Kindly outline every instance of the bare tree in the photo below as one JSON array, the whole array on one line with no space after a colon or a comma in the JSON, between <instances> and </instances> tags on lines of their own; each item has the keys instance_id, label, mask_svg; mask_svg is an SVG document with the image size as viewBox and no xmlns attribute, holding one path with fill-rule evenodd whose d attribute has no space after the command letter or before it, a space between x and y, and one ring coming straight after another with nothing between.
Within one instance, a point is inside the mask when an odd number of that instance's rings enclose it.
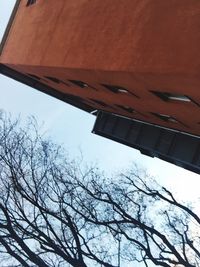
<instances>
[{"instance_id":1,"label":"bare tree","mask_svg":"<svg viewBox=\"0 0 200 267\"><path fill-rule=\"evenodd\" d=\"M109 178L96 168L80 168L80 162L70 160L61 147L39 135L36 124L32 120L25 126L21 127L18 121L13 122L3 113L0 120L0 185L1 189L0 208L0 245L2 266L53 266L57 267L68 266L80 267L99 266L111 267L119 266L120 260L124 266L136 262L148 266L154 265L167 267L172 266L184 266L189 267L200 266L200 241L199 234L200 218L190 207L181 203L166 189L156 184L148 174L136 167L132 170L128 171L113 178Z\"/></svg>"},{"instance_id":2,"label":"bare tree","mask_svg":"<svg viewBox=\"0 0 200 267\"><path fill-rule=\"evenodd\" d=\"M123 250L122 257L126 260L132 262L132 261L143 262L146 266L150 266L152 261L154 265L167 267L172 266L187 266L189 267L200 266L200 219L190 206L179 202L172 193L165 188L160 186L142 170L141 171L136 166L133 170L119 176L114 182L102 183L99 177L94 177L87 182L78 181L79 185L88 196L83 195L77 196L72 207L75 211L85 218L86 221L103 226L113 234L114 238L120 236ZM93 203L93 206L88 209L89 203Z\"/></svg>"}]
</instances>

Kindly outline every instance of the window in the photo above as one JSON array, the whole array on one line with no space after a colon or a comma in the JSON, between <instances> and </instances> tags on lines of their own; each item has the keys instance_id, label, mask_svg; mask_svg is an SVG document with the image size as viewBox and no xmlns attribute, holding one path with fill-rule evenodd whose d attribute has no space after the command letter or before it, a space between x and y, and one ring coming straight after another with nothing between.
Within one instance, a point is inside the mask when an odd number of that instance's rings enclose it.
<instances>
[{"instance_id":1,"label":"window","mask_svg":"<svg viewBox=\"0 0 200 267\"><path fill-rule=\"evenodd\" d=\"M70 82L79 87L83 88L90 87L88 84L82 81L76 80L69 80Z\"/></svg>"},{"instance_id":2,"label":"window","mask_svg":"<svg viewBox=\"0 0 200 267\"><path fill-rule=\"evenodd\" d=\"M108 106L103 102L99 100L93 99L89 99L101 106L106 107Z\"/></svg>"},{"instance_id":3,"label":"window","mask_svg":"<svg viewBox=\"0 0 200 267\"><path fill-rule=\"evenodd\" d=\"M68 84L61 80L60 80L57 78L49 76L45 76L45 78L53 82L58 84L61 83L66 85L69 86Z\"/></svg>"},{"instance_id":4,"label":"window","mask_svg":"<svg viewBox=\"0 0 200 267\"><path fill-rule=\"evenodd\" d=\"M114 93L120 93L127 94L131 94L138 98L138 96L131 92L127 89L123 87L114 85L101 84L101 85L110 91Z\"/></svg>"},{"instance_id":5,"label":"window","mask_svg":"<svg viewBox=\"0 0 200 267\"><path fill-rule=\"evenodd\" d=\"M41 80L41 78L33 74L28 73L26 74L33 78L37 80Z\"/></svg>"},{"instance_id":6,"label":"window","mask_svg":"<svg viewBox=\"0 0 200 267\"><path fill-rule=\"evenodd\" d=\"M26 6L29 6L36 3L36 0L28 0Z\"/></svg>"},{"instance_id":7,"label":"window","mask_svg":"<svg viewBox=\"0 0 200 267\"><path fill-rule=\"evenodd\" d=\"M172 122L177 123L179 122L173 117L169 115L157 113L154 113L152 112L153 115L159 118L164 121L168 122Z\"/></svg>"},{"instance_id":8,"label":"window","mask_svg":"<svg viewBox=\"0 0 200 267\"><path fill-rule=\"evenodd\" d=\"M54 77L46 76L45 77L45 78L49 79L49 80L54 82L55 83L60 83L60 80Z\"/></svg>"},{"instance_id":9,"label":"window","mask_svg":"<svg viewBox=\"0 0 200 267\"><path fill-rule=\"evenodd\" d=\"M85 99L84 101L81 97L69 94L66 93L65 95L67 100L73 101L74 102L85 103Z\"/></svg>"},{"instance_id":10,"label":"window","mask_svg":"<svg viewBox=\"0 0 200 267\"><path fill-rule=\"evenodd\" d=\"M191 99L186 96L182 95L174 95L170 94L168 97L169 100L174 100L186 102L191 102Z\"/></svg>"},{"instance_id":11,"label":"window","mask_svg":"<svg viewBox=\"0 0 200 267\"><path fill-rule=\"evenodd\" d=\"M128 106L118 105L116 105L116 106L125 111L131 113L136 113L136 111L132 108Z\"/></svg>"},{"instance_id":12,"label":"window","mask_svg":"<svg viewBox=\"0 0 200 267\"><path fill-rule=\"evenodd\" d=\"M127 93L130 92L126 89L122 87L118 86L109 85L105 84L102 84L102 86L103 86L107 89L114 93Z\"/></svg>"},{"instance_id":13,"label":"window","mask_svg":"<svg viewBox=\"0 0 200 267\"><path fill-rule=\"evenodd\" d=\"M102 84L102 86L103 86L107 89L114 93L128 93L128 90L122 87L118 86L109 85L105 84Z\"/></svg>"},{"instance_id":14,"label":"window","mask_svg":"<svg viewBox=\"0 0 200 267\"><path fill-rule=\"evenodd\" d=\"M174 101L172 100L176 101L189 102L191 102L191 100L188 96L179 94L169 93L165 92L151 91L153 94L165 101L171 101L169 100Z\"/></svg>"}]
</instances>

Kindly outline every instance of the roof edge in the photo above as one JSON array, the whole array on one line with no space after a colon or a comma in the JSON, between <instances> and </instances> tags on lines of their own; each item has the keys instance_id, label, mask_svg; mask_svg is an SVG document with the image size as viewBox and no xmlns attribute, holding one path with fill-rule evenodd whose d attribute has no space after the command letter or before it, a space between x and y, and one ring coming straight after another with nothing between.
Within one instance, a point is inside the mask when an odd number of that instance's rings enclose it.
<instances>
[{"instance_id":1,"label":"roof edge","mask_svg":"<svg viewBox=\"0 0 200 267\"><path fill-rule=\"evenodd\" d=\"M16 0L16 1L15 5L13 9L10 17L6 28L2 39L0 45L0 55L2 54L4 46L6 42L8 36L11 29L11 27L13 23L15 17L20 4L21 0Z\"/></svg>"}]
</instances>

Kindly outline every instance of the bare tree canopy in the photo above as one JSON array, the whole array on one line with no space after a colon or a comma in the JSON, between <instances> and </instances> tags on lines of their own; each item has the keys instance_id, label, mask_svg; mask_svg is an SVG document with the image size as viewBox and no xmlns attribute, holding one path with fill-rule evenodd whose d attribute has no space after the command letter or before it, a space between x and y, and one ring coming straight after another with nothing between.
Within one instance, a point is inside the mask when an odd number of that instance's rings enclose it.
<instances>
[{"instance_id":1,"label":"bare tree canopy","mask_svg":"<svg viewBox=\"0 0 200 267\"><path fill-rule=\"evenodd\" d=\"M0 119L0 185L1 189L0 206L0 254L1 266L16 266L62 267L66 266L81 267L102 266L106 267L127 266L180 266L191 267L200 266L200 218L191 207L180 202L167 189L156 184L146 172L135 167L127 172L111 178L106 177L98 168L80 168L80 161L73 161L68 158L62 148L51 141L40 136L36 125L33 120L22 127L18 121L13 122L2 112Z\"/></svg>"}]
</instances>

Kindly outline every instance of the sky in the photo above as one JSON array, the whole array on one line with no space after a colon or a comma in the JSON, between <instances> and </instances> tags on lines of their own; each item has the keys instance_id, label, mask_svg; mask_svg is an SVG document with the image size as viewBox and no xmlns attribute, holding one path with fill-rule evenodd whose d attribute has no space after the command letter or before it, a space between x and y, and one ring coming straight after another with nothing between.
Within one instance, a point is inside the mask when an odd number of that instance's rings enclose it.
<instances>
[{"instance_id":1,"label":"sky","mask_svg":"<svg viewBox=\"0 0 200 267\"><path fill-rule=\"evenodd\" d=\"M134 149L102 137L95 135L91 133L95 120L94 116L69 105L63 102L4 76L0 74L0 108L8 112L14 117L19 115L24 119L31 115L35 116L39 124L42 125L42 131L47 132L52 137L55 142L61 143L72 157L80 156L81 151L86 162L91 163L97 163L100 167L109 172L128 168L134 162L139 164L148 169L149 172L157 178L158 182L167 187L174 192L181 198L186 199L195 200L199 198L200 176L176 166L155 158L151 158L143 155L138 151ZM0 0L0 40L2 37L14 4L16 0Z\"/></svg>"}]
</instances>

